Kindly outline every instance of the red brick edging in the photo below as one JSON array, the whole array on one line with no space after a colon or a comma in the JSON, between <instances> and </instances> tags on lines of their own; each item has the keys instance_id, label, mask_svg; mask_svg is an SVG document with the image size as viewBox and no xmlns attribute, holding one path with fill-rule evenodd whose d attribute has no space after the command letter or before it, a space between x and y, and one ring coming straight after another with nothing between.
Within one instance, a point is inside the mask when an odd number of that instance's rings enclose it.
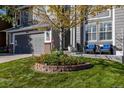
<instances>
[{"instance_id":1,"label":"red brick edging","mask_svg":"<svg viewBox=\"0 0 124 93\"><path fill-rule=\"evenodd\" d=\"M35 63L34 68L36 71L45 72L59 72L72 71L82 70L87 69L92 67L93 66L89 63L85 63L77 65L72 65L58 66L54 66L46 65L39 63Z\"/></svg>"}]
</instances>

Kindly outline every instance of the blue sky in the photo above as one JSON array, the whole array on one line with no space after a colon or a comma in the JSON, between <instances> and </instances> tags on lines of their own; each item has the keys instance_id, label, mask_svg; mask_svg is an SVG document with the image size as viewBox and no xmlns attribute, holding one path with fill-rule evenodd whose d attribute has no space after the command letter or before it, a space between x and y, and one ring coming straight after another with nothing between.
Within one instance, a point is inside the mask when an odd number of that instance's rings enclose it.
<instances>
[{"instance_id":1,"label":"blue sky","mask_svg":"<svg viewBox=\"0 0 124 93\"><path fill-rule=\"evenodd\" d=\"M6 14L6 10L0 9L0 14Z\"/></svg>"}]
</instances>

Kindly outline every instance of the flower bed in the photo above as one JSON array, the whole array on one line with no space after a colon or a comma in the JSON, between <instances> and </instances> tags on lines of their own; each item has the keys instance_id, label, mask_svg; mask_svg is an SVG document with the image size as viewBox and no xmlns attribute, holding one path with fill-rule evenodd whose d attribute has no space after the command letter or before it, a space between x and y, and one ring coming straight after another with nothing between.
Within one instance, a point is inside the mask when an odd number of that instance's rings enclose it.
<instances>
[{"instance_id":1,"label":"flower bed","mask_svg":"<svg viewBox=\"0 0 124 93\"><path fill-rule=\"evenodd\" d=\"M86 69L91 67L93 66L89 63L83 62L82 61L79 57L69 56L65 54L58 52L54 52L56 53L42 55L38 57L36 57L36 62L34 67L36 71L47 72L59 72L68 71L72 71Z\"/></svg>"}]
</instances>

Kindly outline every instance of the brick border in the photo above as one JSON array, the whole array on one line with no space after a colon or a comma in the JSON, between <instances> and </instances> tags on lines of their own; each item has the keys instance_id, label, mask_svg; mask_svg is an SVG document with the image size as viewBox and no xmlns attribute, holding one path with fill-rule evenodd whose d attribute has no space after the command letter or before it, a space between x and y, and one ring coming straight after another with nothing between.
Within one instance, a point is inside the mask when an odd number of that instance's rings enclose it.
<instances>
[{"instance_id":1,"label":"brick border","mask_svg":"<svg viewBox=\"0 0 124 93\"><path fill-rule=\"evenodd\" d=\"M36 71L43 72L49 72L47 73L54 72L60 72L71 71L75 71L87 69L93 67L91 66L94 66L89 63L85 63L77 65L72 65L58 66L54 66L46 65L39 63L35 63L34 68Z\"/></svg>"}]
</instances>

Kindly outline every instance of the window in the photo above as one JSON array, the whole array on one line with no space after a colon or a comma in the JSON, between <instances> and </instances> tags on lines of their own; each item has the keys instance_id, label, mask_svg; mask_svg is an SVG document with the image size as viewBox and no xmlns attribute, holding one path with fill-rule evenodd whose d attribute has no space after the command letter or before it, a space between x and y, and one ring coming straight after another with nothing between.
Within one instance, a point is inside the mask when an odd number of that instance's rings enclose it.
<instances>
[{"instance_id":1,"label":"window","mask_svg":"<svg viewBox=\"0 0 124 93\"><path fill-rule=\"evenodd\" d=\"M21 25L21 12L17 12L19 13L16 13L16 21L18 26Z\"/></svg>"},{"instance_id":2,"label":"window","mask_svg":"<svg viewBox=\"0 0 124 93\"><path fill-rule=\"evenodd\" d=\"M91 40L96 40L96 24L91 24L87 25L87 29L86 27L87 32L87 36L88 38L86 39Z\"/></svg>"},{"instance_id":3,"label":"window","mask_svg":"<svg viewBox=\"0 0 124 93\"><path fill-rule=\"evenodd\" d=\"M50 43L51 41L51 31L45 31L45 43Z\"/></svg>"},{"instance_id":4,"label":"window","mask_svg":"<svg viewBox=\"0 0 124 93\"><path fill-rule=\"evenodd\" d=\"M110 22L103 22L105 23L100 23L100 30L99 35L100 33L99 38L101 40L111 40L112 38L112 23Z\"/></svg>"},{"instance_id":5,"label":"window","mask_svg":"<svg viewBox=\"0 0 124 93\"><path fill-rule=\"evenodd\" d=\"M27 26L28 24L28 20L29 14L27 10L23 10L22 13L22 22L24 26Z\"/></svg>"}]
</instances>

